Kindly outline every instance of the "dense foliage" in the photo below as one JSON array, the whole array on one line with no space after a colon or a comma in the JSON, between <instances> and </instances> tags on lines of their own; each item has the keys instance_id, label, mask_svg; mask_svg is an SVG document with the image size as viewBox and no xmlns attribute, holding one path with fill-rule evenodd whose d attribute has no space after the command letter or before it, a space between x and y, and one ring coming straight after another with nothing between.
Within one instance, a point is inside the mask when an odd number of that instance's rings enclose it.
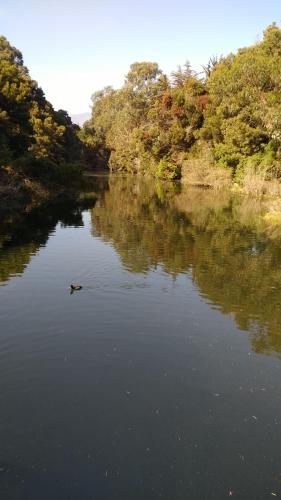
<instances>
[{"instance_id":1,"label":"dense foliage","mask_svg":"<svg viewBox=\"0 0 281 500\"><path fill-rule=\"evenodd\" d=\"M76 162L80 161L83 148L83 160L94 166L109 166L112 171L148 174L167 179L185 178L196 184L227 184L232 176L238 181L253 184L252 172L261 174L263 179L280 179L281 169L281 30L273 24L266 29L262 40L251 47L240 49L236 55L211 59L201 74L196 74L190 67L189 63L173 72L170 78L163 74L156 63L146 62L132 64L121 89L107 87L93 95L92 115L80 132L64 110L55 111L44 95L43 91L31 77L23 62L22 54L0 36L0 186L11 183L17 186L38 183L44 186L53 183L63 185L77 175Z\"/></svg>"},{"instance_id":2,"label":"dense foliage","mask_svg":"<svg viewBox=\"0 0 281 500\"><path fill-rule=\"evenodd\" d=\"M205 101L205 91L203 83L193 74L188 65L183 69L179 68L174 74L173 83L160 71L157 64L144 62L132 64L124 85L120 90L114 90L110 87L94 94L93 99L92 118L84 125L81 136L89 150L94 152L100 161L109 161L109 166L114 171L125 171L133 173L148 173L171 179L177 178L181 172L179 168L184 152L188 150L195 141L195 131L202 126Z\"/></svg>"},{"instance_id":3,"label":"dense foliage","mask_svg":"<svg viewBox=\"0 0 281 500\"><path fill-rule=\"evenodd\" d=\"M76 167L72 164L80 158L81 146L77 134L79 127L73 124L67 113L63 110L55 111L52 106L46 99L42 90L30 76L28 70L24 65L21 52L10 45L6 38L2 36L0 40L0 180L2 185L12 183L14 178L16 186L24 182L43 182L43 185L53 182L66 181L76 173Z\"/></svg>"},{"instance_id":4,"label":"dense foliage","mask_svg":"<svg viewBox=\"0 0 281 500\"><path fill-rule=\"evenodd\" d=\"M237 56L231 55L221 60L215 67L206 83L210 104L206 109L204 125L201 132L201 137L212 142L216 160L223 165L236 169L243 168L250 158L255 165L271 167L281 173L280 165L281 155L281 31L277 26L273 25L267 28L262 42L248 48L239 50Z\"/></svg>"},{"instance_id":5,"label":"dense foliage","mask_svg":"<svg viewBox=\"0 0 281 500\"><path fill-rule=\"evenodd\" d=\"M109 164L111 170L153 174L160 177L172 179L180 177L183 167L189 169L191 159L204 156L210 164L227 168L238 179L249 165L258 170L264 168L269 176L281 176L281 30L274 24L265 29L263 40L248 48L240 49L236 55L211 59L202 74L195 74L188 63L173 73L170 79L162 73L157 64L145 62L132 64L122 89L116 90L109 87L94 94L91 119L84 126L80 135L85 145L85 154L95 162Z\"/></svg>"}]
</instances>

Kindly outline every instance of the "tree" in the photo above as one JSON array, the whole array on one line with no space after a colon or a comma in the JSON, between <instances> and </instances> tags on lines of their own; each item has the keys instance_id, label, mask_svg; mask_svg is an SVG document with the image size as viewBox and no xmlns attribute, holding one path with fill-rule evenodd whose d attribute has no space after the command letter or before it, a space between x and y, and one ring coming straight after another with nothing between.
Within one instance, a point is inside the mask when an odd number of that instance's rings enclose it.
<instances>
[{"instance_id":1,"label":"tree","mask_svg":"<svg viewBox=\"0 0 281 500\"><path fill-rule=\"evenodd\" d=\"M266 168L274 167L276 171L281 158L281 136L280 132L281 118L281 31L275 24L265 30L264 37L262 41L248 48L240 49L236 55L232 54L216 63L209 76L206 84L209 97L209 105L205 113L205 122L202 130L201 137L210 141L214 149L215 157L219 163L232 169L239 174L250 160L253 165Z\"/></svg>"},{"instance_id":2,"label":"tree","mask_svg":"<svg viewBox=\"0 0 281 500\"><path fill-rule=\"evenodd\" d=\"M112 171L127 171L133 173L143 173L155 175L167 178L176 178L180 176L180 155L188 150L194 139L193 131L202 123L202 109L198 106L197 97L204 92L203 85L193 74L188 62L182 74L185 80L180 82L178 86L172 85L167 76L163 74L156 63L143 62L132 64L121 89L116 91L110 88L106 88L93 96L92 118L84 125L81 135L85 144L102 154L96 154L97 159L103 157L107 160Z\"/></svg>"},{"instance_id":3,"label":"tree","mask_svg":"<svg viewBox=\"0 0 281 500\"><path fill-rule=\"evenodd\" d=\"M89 150L92 146L109 165L112 171L123 170L136 173L179 177L181 168L187 160L209 151L208 155L216 164L230 169L230 173L239 178L250 163L256 169L265 169L268 176L281 176L281 31L274 23L265 30L263 41L224 57L212 57L206 66L203 66L204 76L194 72L188 61L183 68L179 66L168 79L154 62L139 62L132 64L121 90L105 89L94 96L91 118L82 131L81 136Z\"/></svg>"},{"instance_id":4,"label":"tree","mask_svg":"<svg viewBox=\"0 0 281 500\"><path fill-rule=\"evenodd\" d=\"M149 91L150 87L155 83L157 79L162 73L159 68L157 63L147 62L135 62L130 66L130 70L126 77L126 83L131 87L133 91L145 91L143 90Z\"/></svg>"},{"instance_id":5,"label":"tree","mask_svg":"<svg viewBox=\"0 0 281 500\"><path fill-rule=\"evenodd\" d=\"M36 179L40 181L40 172L42 167L45 172L49 169L50 178L56 176L61 164L66 172L65 164L79 159L80 155L81 144L77 136L79 128L72 124L70 117L62 110L55 112L52 106L46 99L43 91L30 76L28 70L24 65L21 52L10 45L5 37L0 37L0 156L1 162L0 167L5 170L5 179L8 174L8 170L12 169L18 182L20 182L21 177L16 177L18 174L24 178L34 175L36 170ZM72 165L68 172L73 172Z\"/></svg>"},{"instance_id":6,"label":"tree","mask_svg":"<svg viewBox=\"0 0 281 500\"><path fill-rule=\"evenodd\" d=\"M176 71L171 72L172 81L172 85L175 87L182 87L188 79L192 78L194 74L191 67L190 62L187 60L183 67L179 65Z\"/></svg>"}]
</instances>

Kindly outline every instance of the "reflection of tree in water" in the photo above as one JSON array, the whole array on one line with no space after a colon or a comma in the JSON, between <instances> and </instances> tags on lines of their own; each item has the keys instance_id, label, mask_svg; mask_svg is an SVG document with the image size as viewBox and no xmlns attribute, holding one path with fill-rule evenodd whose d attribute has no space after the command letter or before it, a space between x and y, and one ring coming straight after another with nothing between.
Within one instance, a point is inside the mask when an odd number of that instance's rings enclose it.
<instances>
[{"instance_id":1,"label":"reflection of tree in water","mask_svg":"<svg viewBox=\"0 0 281 500\"><path fill-rule=\"evenodd\" d=\"M31 257L37 253L41 246L45 246L51 233L55 228L58 222L64 227L71 226L78 227L83 225L82 212L87 206L93 206L94 202L92 197L88 202L84 201L78 205L72 202L57 203L50 206L45 206L26 212L14 214L2 214L0 225L0 284L5 282L11 277L23 273L30 261Z\"/></svg>"},{"instance_id":2,"label":"reflection of tree in water","mask_svg":"<svg viewBox=\"0 0 281 500\"><path fill-rule=\"evenodd\" d=\"M108 189L108 176L93 176L88 179L83 191L81 193L78 201L69 200L65 199L58 202L32 209L24 206L21 213L20 210L16 213L8 211L0 213L0 284L5 282L11 277L23 273L32 256L36 254L40 247L46 245L50 234L55 228L58 222L65 227L69 226L76 227L83 225L82 213L84 209L91 207L95 204L98 197L104 190Z\"/></svg>"},{"instance_id":3,"label":"reflection of tree in water","mask_svg":"<svg viewBox=\"0 0 281 500\"><path fill-rule=\"evenodd\" d=\"M267 237L262 226L262 202L231 197L228 193L218 194L211 191L186 189L181 192L178 186L149 181L125 179L120 178L110 181L110 190L104 193L103 199L92 211L93 233L101 236L115 247L125 268L132 272L145 272L160 264L165 271L173 275L189 271L202 296L225 314L232 314L239 328L250 331L253 348L258 352L269 353L276 350L281 356L281 271L280 267L281 257L280 240Z\"/></svg>"},{"instance_id":4,"label":"reflection of tree in water","mask_svg":"<svg viewBox=\"0 0 281 500\"><path fill-rule=\"evenodd\" d=\"M174 257L178 259L174 249L180 247L181 243L178 226L183 224L176 210L169 210L169 200L173 198L177 185L171 186L153 182L145 182L141 180L134 182L129 178L114 178L110 183L110 190L105 192L103 201L98 204L92 212L93 220L93 232L112 242L119 254L125 267L132 272L145 272L162 261L168 266L167 271L185 271L185 266L177 269L177 262L174 262ZM179 218L177 224L173 224L175 218Z\"/></svg>"}]
</instances>

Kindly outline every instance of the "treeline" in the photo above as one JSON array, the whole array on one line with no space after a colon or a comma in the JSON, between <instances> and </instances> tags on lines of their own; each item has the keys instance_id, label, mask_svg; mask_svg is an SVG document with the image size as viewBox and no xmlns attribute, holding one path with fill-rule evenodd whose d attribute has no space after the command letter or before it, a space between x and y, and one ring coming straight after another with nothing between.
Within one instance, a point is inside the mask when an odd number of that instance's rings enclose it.
<instances>
[{"instance_id":1,"label":"treeline","mask_svg":"<svg viewBox=\"0 0 281 500\"><path fill-rule=\"evenodd\" d=\"M79 177L80 164L96 167L110 167L111 171L147 174L166 179L176 179L182 177L192 183L205 185L226 184L234 178L238 183L248 182L251 189L259 190L253 175L258 174L262 182L258 185L263 188L263 181L278 181L281 176L281 30L275 23L265 30L263 40L226 57L212 58L200 74L194 72L188 62L184 67L180 67L168 78L154 62L133 63L121 89L107 87L93 95L92 115L81 130L73 123L65 110L56 111L46 99L42 90L30 76L19 50L11 46L5 37L0 37L0 192L1 198L11 191L31 191L45 189L52 190L56 186L65 187Z\"/></svg>"},{"instance_id":2,"label":"treeline","mask_svg":"<svg viewBox=\"0 0 281 500\"><path fill-rule=\"evenodd\" d=\"M66 184L79 176L79 169L76 162L80 162L81 152L81 142L77 135L79 127L73 124L66 111L61 110L55 111L51 104L46 99L42 90L30 76L28 70L24 65L21 52L10 45L6 38L2 36L0 40L0 193L2 198L11 192L38 190Z\"/></svg>"},{"instance_id":3,"label":"treeline","mask_svg":"<svg viewBox=\"0 0 281 500\"><path fill-rule=\"evenodd\" d=\"M85 156L95 165L109 165L111 170L154 175L163 178L174 179L189 175L199 183L210 182L210 169L222 179L234 178L239 181L249 169L262 173L268 179L281 177L281 31L275 23L264 31L263 40L247 48L240 49L236 55L211 59L201 74L195 73L188 63L173 73L170 78L163 74L156 63L133 63L121 89L117 90L107 87L93 95L92 114L90 120L86 122L80 134L85 146Z\"/></svg>"}]
</instances>

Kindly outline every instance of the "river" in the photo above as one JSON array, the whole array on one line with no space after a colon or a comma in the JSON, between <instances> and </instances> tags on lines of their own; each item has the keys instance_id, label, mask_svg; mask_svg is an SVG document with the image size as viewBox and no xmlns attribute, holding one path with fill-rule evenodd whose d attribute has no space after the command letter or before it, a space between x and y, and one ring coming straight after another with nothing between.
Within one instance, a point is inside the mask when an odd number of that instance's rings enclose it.
<instances>
[{"instance_id":1,"label":"river","mask_svg":"<svg viewBox=\"0 0 281 500\"><path fill-rule=\"evenodd\" d=\"M61 202L49 207L27 208L19 214L4 213L0 222L0 497L7 500L219 500L231 497L243 500L258 500L281 495L281 229L265 225L261 201L208 190L184 188L179 185L141 179L102 176L92 178L87 191L81 194L81 204ZM70 283L82 284L82 290L70 293Z\"/></svg>"}]
</instances>

